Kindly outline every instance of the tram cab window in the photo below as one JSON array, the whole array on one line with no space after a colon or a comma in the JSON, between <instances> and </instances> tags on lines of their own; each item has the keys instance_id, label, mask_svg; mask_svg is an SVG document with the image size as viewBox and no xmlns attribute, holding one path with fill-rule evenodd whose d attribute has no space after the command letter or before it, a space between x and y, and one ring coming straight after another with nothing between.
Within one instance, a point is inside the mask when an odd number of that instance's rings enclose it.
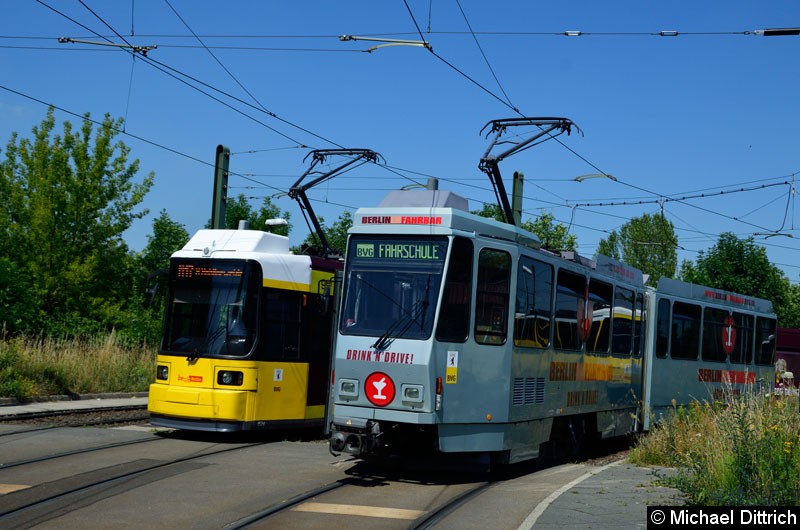
<instances>
[{"instance_id":1,"label":"tram cab window","mask_svg":"<svg viewBox=\"0 0 800 530\"><path fill-rule=\"evenodd\" d=\"M699 305L685 303L676 301L673 305L672 324L672 331L670 355L673 359L697 359L700 346L701 314L701 309Z\"/></svg>"},{"instance_id":2,"label":"tram cab window","mask_svg":"<svg viewBox=\"0 0 800 530\"><path fill-rule=\"evenodd\" d=\"M656 327L655 353L658 358L666 358L669 352L669 344L671 323L670 304L670 300L664 298L660 298L657 306Z\"/></svg>"},{"instance_id":3,"label":"tram cab window","mask_svg":"<svg viewBox=\"0 0 800 530\"><path fill-rule=\"evenodd\" d=\"M469 323L471 303L472 283L473 243L468 239L457 236L454 240L445 282L440 313L436 333L436 340L443 342L465 342L469 334Z\"/></svg>"},{"instance_id":4,"label":"tram cab window","mask_svg":"<svg viewBox=\"0 0 800 530\"><path fill-rule=\"evenodd\" d=\"M165 353L213 356L246 356L251 352L257 336L257 318L261 271L258 263L235 260L203 260L181 259L172 261L170 267L170 287L166 319L166 330L162 340L161 351Z\"/></svg>"},{"instance_id":5,"label":"tram cab window","mask_svg":"<svg viewBox=\"0 0 800 530\"><path fill-rule=\"evenodd\" d=\"M555 311L554 345L556 349L574 350L581 350L583 346L583 341L586 336L587 327L578 328L587 324L585 310L585 302L586 280L584 276L572 273L562 269L557 272L557 281Z\"/></svg>"},{"instance_id":6,"label":"tram cab window","mask_svg":"<svg viewBox=\"0 0 800 530\"><path fill-rule=\"evenodd\" d=\"M553 278L553 266L527 257L521 257L519 264L517 283L514 334L514 344L519 347L534 348L547 348L550 344Z\"/></svg>"},{"instance_id":7,"label":"tram cab window","mask_svg":"<svg viewBox=\"0 0 800 530\"><path fill-rule=\"evenodd\" d=\"M628 289L617 287L615 292L614 299L612 334L612 353L630 356L633 341L634 323L634 292Z\"/></svg>"},{"instance_id":8,"label":"tram cab window","mask_svg":"<svg viewBox=\"0 0 800 530\"><path fill-rule=\"evenodd\" d=\"M776 341L776 329L777 325L775 319L765 318L757 318L756 323L757 328L756 335L756 354L755 363L761 365L770 365L774 364Z\"/></svg>"},{"instance_id":9,"label":"tram cab window","mask_svg":"<svg viewBox=\"0 0 800 530\"><path fill-rule=\"evenodd\" d=\"M511 262L510 255L506 252L490 249L482 249L479 254L476 296L476 310L474 330L476 342L483 344L501 345L505 343L507 339Z\"/></svg>"},{"instance_id":10,"label":"tram cab window","mask_svg":"<svg viewBox=\"0 0 800 530\"><path fill-rule=\"evenodd\" d=\"M611 285L601 281L591 280L589 286L589 296L586 314L586 318L589 323L589 334L587 342L587 351L595 353L608 353L611 333L611 321L612 297L613 289Z\"/></svg>"},{"instance_id":11,"label":"tram cab window","mask_svg":"<svg viewBox=\"0 0 800 530\"><path fill-rule=\"evenodd\" d=\"M359 235L350 238L345 276L344 298L340 320L340 332L345 335L375 336L391 338L426 339L430 337L433 330L434 313L443 275L448 241L445 237L416 238L382 235Z\"/></svg>"}]
</instances>

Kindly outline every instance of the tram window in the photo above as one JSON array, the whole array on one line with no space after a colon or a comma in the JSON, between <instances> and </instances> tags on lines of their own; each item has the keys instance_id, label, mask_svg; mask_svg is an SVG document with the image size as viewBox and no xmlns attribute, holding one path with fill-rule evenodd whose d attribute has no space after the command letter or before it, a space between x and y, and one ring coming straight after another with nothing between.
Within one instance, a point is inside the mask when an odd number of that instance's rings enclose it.
<instances>
[{"instance_id":1,"label":"tram window","mask_svg":"<svg viewBox=\"0 0 800 530\"><path fill-rule=\"evenodd\" d=\"M471 292L473 253L473 245L471 241L465 238L458 237L453 240L453 246L450 258L436 333L436 340L444 342L463 342L467 340L469 333L469 322L471 303Z\"/></svg>"},{"instance_id":2,"label":"tram window","mask_svg":"<svg viewBox=\"0 0 800 530\"><path fill-rule=\"evenodd\" d=\"M702 359L705 361L720 362L724 362L727 356L725 348L732 347L736 339L734 334L732 335L728 332L726 323L729 316L728 311L719 308L705 307L703 313L703 328L702 351Z\"/></svg>"},{"instance_id":3,"label":"tram window","mask_svg":"<svg viewBox=\"0 0 800 530\"><path fill-rule=\"evenodd\" d=\"M633 321L634 315L634 292L631 290L617 287L614 298L613 322L612 327L612 353L626 355L630 356L632 347L634 327Z\"/></svg>"},{"instance_id":4,"label":"tram window","mask_svg":"<svg viewBox=\"0 0 800 530\"><path fill-rule=\"evenodd\" d=\"M446 259L448 240L442 236L419 238L386 235L382 236L361 235L350 238L347 263L345 269L344 292L341 309L339 330L341 334L375 337L384 337L388 341L400 338L420 340L428 339L433 334L434 312L440 293Z\"/></svg>"},{"instance_id":5,"label":"tram window","mask_svg":"<svg viewBox=\"0 0 800 530\"><path fill-rule=\"evenodd\" d=\"M587 351L598 353L608 353L611 333L611 324L612 320L611 316L613 287L609 284L591 279L589 286L589 305L586 317L590 323L590 330L587 342Z\"/></svg>"},{"instance_id":6,"label":"tram window","mask_svg":"<svg viewBox=\"0 0 800 530\"><path fill-rule=\"evenodd\" d=\"M557 283L555 313L554 344L555 348L569 350L581 350L583 345L582 335L578 325L588 322L585 319L585 302L586 280L584 276L571 273L564 270L559 270L557 276Z\"/></svg>"},{"instance_id":7,"label":"tram window","mask_svg":"<svg viewBox=\"0 0 800 530\"><path fill-rule=\"evenodd\" d=\"M264 326L265 332L261 342L263 348L268 359L277 360L294 360L299 358L299 348L302 293L269 289L264 296Z\"/></svg>"},{"instance_id":8,"label":"tram window","mask_svg":"<svg viewBox=\"0 0 800 530\"><path fill-rule=\"evenodd\" d=\"M637 293L635 310L633 322L634 331L633 344L633 355L637 357L640 356L642 349L642 342L644 338L642 331L646 328L645 323L645 315L643 311L643 293Z\"/></svg>"},{"instance_id":9,"label":"tram window","mask_svg":"<svg viewBox=\"0 0 800 530\"><path fill-rule=\"evenodd\" d=\"M514 344L521 347L538 348L547 348L550 344L550 338L553 282L553 266L527 257L522 257L519 264L516 297L516 309L514 331Z\"/></svg>"},{"instance_id":10,"label":"tram window","mask_svg":"<svg viewBox=\"0 0 800 530\"><path fill-rule=\"evenodd\" d=\"M676 301L673 306L671 347L670 354L673 359L697 359L700 343L701 315L701 309L699 305L685 303Z\"/></svg>"},{"instance_id":11,"label":"tram window","mask_svg":"<svg viewBox=\"0 0 800 530\"><path fill-rule=\"evenodd\" d=\"M261 272L258 263L235 260L201 260L181 259L172 261L170 269L170 290L162 348L164 352L187 354L200 354L208 356L233 356L242 357L248 355L256 342L258 306Z\"/></svg>"},{"instance_id":12,"label":"tram window","mask_svg":"<svg viewBox=\"0 0 800 530\"><path fill-rule=\"evenodd\" d=\"M484 249L479 253L476 298L475 335L476 343L500 345L505 343L507 338L510 275L511 265L510 255L503 251L488 249Z\"/></svg>"},{"instance_id":13,"label":"tram window","mask_svg":"<svg viewBox=\"0 0 800 530\"><path fill-rule=\"evenodd\" d=\"M757 329L756 338L756 354L755 363L761 365L770 365L774 364L776 341L775 342L776 330L776 319L764 318L756 318Z\"/></svg>"},{"instance_id":14,"label":"tram window","mask_svg":"<svg viewBox=\"0 0 800 530\"><path fill-rule=\"evenodd\" d=\"M655 353L658 358L666 358L669 351L669 342L671 315L670 314L670 300L662 298L658 301L656 321L656 336Z\"/></svg>"},{"instance_id":15,"label":"tram window","mask_svg":"<svg viewBox=\"0 0 800 530\"><path fill-rule=\"evenodd\" d=\"M731 362L738 363L750 364L753 358L754 326L754 316L734 312L733 316L736 330L734 347L730 357Z\"/></svg>"}]
</instances>

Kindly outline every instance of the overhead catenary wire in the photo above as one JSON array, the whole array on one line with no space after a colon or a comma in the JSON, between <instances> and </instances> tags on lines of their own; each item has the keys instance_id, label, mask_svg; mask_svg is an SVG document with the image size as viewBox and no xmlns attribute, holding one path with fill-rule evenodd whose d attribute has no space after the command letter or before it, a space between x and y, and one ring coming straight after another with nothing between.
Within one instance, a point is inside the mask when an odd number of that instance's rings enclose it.
<instances>
[{"instance_id":1,"label":"overhead catenary wire","mask_svg":"<svg viewBox=\"0 0 800 530\"><path fill-rule=\"evenodd\" d=\"M146 63L203 94L259 124L295 143L302 143L237 108L190 83L186 79L190 80L229 98L266 114L275 119L331 144L342 147L337 143L325 138L320 135L291 122L265 109L257 107L213 86L145 55L141 57ZM50 6L41 0L35 0L39 3L87 30L102 38L99 34L72 18ZM85 6L92 13L105 25L127 44L127 40L112 28L89 8ZM123 50L129 53L135 53L131 50ZM83 0L78 0L84 5Z\"/></svg>"},{"instance_id":2,"label":"overhead catenary wire","mask_svg":"<svg viewBox=\"0 0 800 530\"><path fill-rule=\"evenodd\" d=\"M602 34L596 32L593 34L590 32L583 32L580 36L598 36ZM739 34L739 32L716 32L719 34ZM485 32L475 32L475 34L481 34ZM690 33L681 33L681 35L687 35ZM471 33L463 32L463 34L469 34ZM555 35L559 32L555 32L554 35ZM634 33L628 32L632 35ZM700 32L696 34L701 34ZM653 194L657 196L659 195ZM784 218L785 220L785 215Z\"/></svg>"},{"instance_id":3,"label":"overhead catenary wire","mask_svg":"<svg viewBox=\"0 0 800 530\"><path fill-rule=\"evenodd\" d=\"M117 132L134 139L199 163L213 169L214 165L207 161L127 131L117 129ZM43 105L51 107L62 112L81 119L87 118L86 116L23 93L0 84L1 89ZM235 171L230 171L231 175L237 176L266 188L279 192L284 192L284 190L259 181ZM309 197L314 202L329 204L350 210L355 211L357 206L326 200L321 200ZM610 234L611 230L598 228L594 226L584 225L576 223L572 225L580 228L605 234ZM798 250L794 247L788 247L770 243L763 245L778 248ZM386 166L398 175L400 171L409 171L392 166ZM716 240L715 235L696 231L706 235L710 241ZM784 264L776 264L785 267L800 268L800 265ZM703 252L683 247L684 251L694 253ZM605 213L604 215L625 219L627 217ZM468 186L488 192L488 188L483 188L473 185ZM89 118L89 121L97 125L102 125L99 121ZM479 203L483 200L474 197L469 200ZM426 177L427 173L415 172ZM566 224L564 221L556 219L559 223ZM456 182L452 179L441 179ZM685 231L679 228L678 230Z\"/></svg>"}]
</instances>

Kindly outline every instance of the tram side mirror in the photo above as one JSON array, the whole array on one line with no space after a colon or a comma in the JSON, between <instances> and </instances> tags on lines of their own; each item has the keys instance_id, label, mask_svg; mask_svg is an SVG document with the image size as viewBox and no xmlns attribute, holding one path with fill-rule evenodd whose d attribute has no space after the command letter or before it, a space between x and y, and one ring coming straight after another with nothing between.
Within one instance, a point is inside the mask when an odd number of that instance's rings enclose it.
<instances>
[{"instance_id":1,"label":"tram side mirror","mask_svg":"<svg viewBox=\"0 0 800 530\"><path fill-rule=\"evenodd\" d=\"M318 291L320 295L316 308L320 314L326 314L330 311L332 295L331 293L333 282L325 280L321 280L319 283Z\"/></svg>"},{"instance_id":2,"label":"tram side mirror","mask_svg":"<svg viewBox=\"0 0 800 530\"><path fill-rule=\"evenodd\" d=\"M150 273L147 277L145 283L145 295L144 306L149 307L153 306L157 296L162 289L162 284L167 278L169 271L168 269L159 269Z\"/></svg>"}]
</instances>

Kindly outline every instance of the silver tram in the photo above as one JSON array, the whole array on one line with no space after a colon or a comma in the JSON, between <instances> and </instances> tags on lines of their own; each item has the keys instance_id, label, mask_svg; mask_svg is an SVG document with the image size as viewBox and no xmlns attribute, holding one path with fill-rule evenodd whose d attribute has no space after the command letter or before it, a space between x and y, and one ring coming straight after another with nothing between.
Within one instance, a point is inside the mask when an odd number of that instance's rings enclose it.
<instances>
[{"instance_id":1,"label":"silver tram","mask_svg":"<svg viewBox=\"0 0 800 530\"><path fill-rule=\"evenodd\" d=\"M446 190L392 191L378 208L359 208L354 217L346 255L343 297L335 351L329 418L330 451L361 456L412 453L461 453L504 465L648 428L654 417L649 412L728 391L741 392L772 376L776 323L770 302L670 280L661 280L657 289L645 288L641 271L601 255L595 262L570 252L559 255L541 249L536 236L518 227L469 214L466 200Z\"/></svg>"}]
</instances>

